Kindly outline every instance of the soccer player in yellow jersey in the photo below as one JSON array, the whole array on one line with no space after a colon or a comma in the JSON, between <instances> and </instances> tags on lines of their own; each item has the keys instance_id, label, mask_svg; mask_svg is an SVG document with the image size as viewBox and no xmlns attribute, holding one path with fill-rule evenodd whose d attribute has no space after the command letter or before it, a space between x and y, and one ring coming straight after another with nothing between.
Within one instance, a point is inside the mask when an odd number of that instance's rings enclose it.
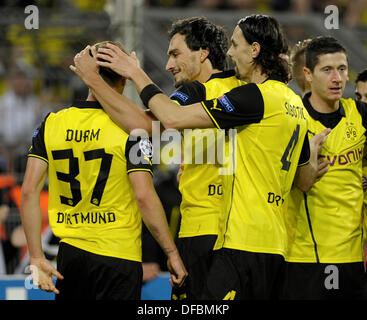
<instances>
[{"instance_id":1,"label":"soccer player in yellow jersey","mask_svg":"<svg viewBox=\"0 0 367 320\"><path fill-rule=\"evenodd\" d=\"M366 237L367 237L366 233L367 229L366 230L367 208L367 196L366 192L367 186L367 158L365 154L362 161L363 171L363 182L364 198L363 213L364 213L363 217L363 221L364 230L363 228L364 242L364 262L366 267L367 261L367 248ZM367 68L358 73L355 83L356 88L355 93L357 100L362 102L367 103Z\"/></svg>"},{"instance_id":2,"label":"soccer player in yellow jersey","mask_svg":"<svg viewBox=\"0 0 367 320\"><path fill-rule=\"evenodd\" d=\"M180 210L181 214L181 221L177 244L178 248L189 274L183 287L172 289L172 299L183 299L196 300L200 298L206 278L212 259L214 245L216 241L225 207L225 200L226 192L231 189L231 175L227 176L219 174L223 164L217 158L210 162L209 158L214 152L215 156L218 152L217 129L202 129L183 136L183 170L179 182L179 189L182 195ZM223 29L211 23L206 18L190 18L174 22L169 33L170 42L168 50L169 58L165 69L173 74L177 89L170 98L183 106L218 97L235 87L245 83L237 79L234 70L223 71L226 66L226 54L228 47L228 40ZM199 152L190 157L190 153L194 147ZM196 59L191 58L196 55Z\"/></svg>"},{"instance_id":3,"label":"soccer player in yellow jersey","mask_svg":"<svg viewBox=\"0 0 367 320\"><path fill-rule=\"evenodd\" d=\"M225 209L224 200L226 191L231 189L232 175L224 176L220 174L222 163L216 162L208 163L206 156L211 152L217 153L217 146L216 129L205 129L189 135L184 135L184 150L192 150L193 146L202 148L198 157L187 158L183 165L184 169L179 184L179 189L182 195L182 200L180 208L181 216L181 221L177 246L189 275L182 287L173 289L172 299L198 299L202 291L208 269L211 264L213 249L219 230L219 226L222 214ZM177 90L170 96L176 103L183 106L204 100L215 98L244 83L236 78L234 70L223 71L226 66L226 52L228 48L228 40L223 29L202 17L196 17L175 21L168 35L170 40L166 70L172 73ZM132 130L132 124L138 125L137 119L141 110L131 110L128 116L114 113L109 104L114 103L113 95L107 93L106 84L100 78L100 85L93 87L93 92L100 96L100 102L115 121L123 128ZM147 122L141 121L138 128L152 130L147 113ZM204 141L208 136L213 139L204 146ZM88 83L88 73L81 78ZM198 158L203 155L204 162L200 162ZM118 96L117 104L122 103Z\"/></svg>"},{"instance_id":4,"label":"soccer player in yellow jersey","mask_svg":"<svg viewBox=\"0 0 367 320\"><path fill-rule=\"evenodd\" d=\"M237 146L236 169L231 190L230 209L216 242L214 258L202 297L208 299L231 299L270 298L276 295L278 277L281 271L286 251L286 234L283 213L283 206L295 177L297 185L303 190L308 190L316 178L317 152L312 152L312 161L310 161L310 146L306 135L308 115L299 96L287 87L288 71L280 55L285 47L285 41L277 21L272 17L261 15L251 15L239 21L232 35L230 48L227 53L236 65L237 77L251 83L235 88L219 97L190 105L183 108L179 107L160 91L140 67L134 58L121 53L113 54L108 50L103 50L97 55L106 61L97 64L106 66L114 64L114 70L132 80L143 101L166 128L237 128ZM130 112L130 105L125 106L120 102L115 102L114 111L122 117ZM74 60L76 66L75 71L81 75L83 70L78 69L78 63L86 55L87 47ZM313 141L316 150L322 145L326 132ZM98 85L98 73L94 77L90 77L87 84L92 88Z\"/></svg>"},{"instance_id":5,"label":"soccer player in yellow jersey","mask_svg":"<svg viewBox=\"0 0 367 320\"><path fill-rule=\"evenodd\" d=\"M43 290L56 292L56 299L119 299L140 299L142 275L141 264L141 217L168 257L168 262L172 285L182 285L186 275L186 271L170 234L163 209L152 183L151 158L151 141L130 136L115 124L104 111L90 91L86 101L75 102L71 107L48 115L33 137L32 146L29 152L27 166L22 189L21 210L22 220L29 248L31 265L36 266L32 270L32 278ZM61 239L58 257L57 270L55 270L45 257L41 246L39 196L48 175L49 179L49 221L54 234ZM108 68L100 68L100 74L118 94L122 94L126 80ZM57 277L56 288L52 280L52 274ZM106 45L105 41L95 46L102 47Z\"/></svg>"},{"instance_id":6,"label":"soccer player in yellow jersey","mask_svg":"<svg viewBox=\"0 0 367 320\"><path fill-rule=\"evenodd\" d=\"M316 37L306 47L306 62L304 70L305 76L311 87L311 92L305 95L303 102L310 116L308 129L310 138L326 128L331 128L331 132L320 153L320 157L329 160L329 169L319 181L306 193L294 187L290 194L287 213L288 247L286 258L286 265L284 298L293 299L367 299L367 281L363 263L362 230L361 218L363 201L362 176L362 161L366 140L367 116L367 105L359 101L341 98L348 78L348 60L346 50L336 39L329 37Z\"/></svg>"}]
</instances>

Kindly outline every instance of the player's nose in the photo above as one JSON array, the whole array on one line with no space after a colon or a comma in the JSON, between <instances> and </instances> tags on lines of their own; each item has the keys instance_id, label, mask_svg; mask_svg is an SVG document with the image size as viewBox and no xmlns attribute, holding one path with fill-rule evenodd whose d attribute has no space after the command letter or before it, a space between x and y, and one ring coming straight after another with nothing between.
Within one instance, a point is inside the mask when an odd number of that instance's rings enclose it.
<instances>
[{"instance_id":1,"label":"player's nose","mask_svg":"<svg viewBox=\"0 0 367 320\"><path fill-rule=\"evenodd\" d=\"M167 62L166 67L165 66L166 71L170 72L171 71L175 68L175 66L171 58L169 58Z\"/></svg>"}]
</instances>

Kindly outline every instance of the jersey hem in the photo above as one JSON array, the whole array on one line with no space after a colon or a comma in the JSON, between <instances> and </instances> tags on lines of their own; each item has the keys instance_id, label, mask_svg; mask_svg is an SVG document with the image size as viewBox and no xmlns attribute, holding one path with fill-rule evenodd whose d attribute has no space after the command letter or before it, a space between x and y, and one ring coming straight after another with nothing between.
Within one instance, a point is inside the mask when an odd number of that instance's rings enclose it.
<instances>
[{"instance_id":1,"label":"jersey hem","mask_svg":"<svg viewBox=\"0 0 367 320\"><path fill-rule=\"evenodd\" d=\"M319 262L317 262L315 258L311 259L312 258L287 258L286 256L285 260L286 262L293 263L321 263L325 264L340 263L348 263L363 262L363 258L359 257L361 258L342 259L328 258L319 259Z\"/></svg>"},{"instance_id":2,"label":"jersey hem","mask_svg":"<svg viewBox=\"0 0 367 320\"><path fill-rule=\"evenodd\" d=\"M241 245L229 243L225 243L222 247L215 247L214 250L218 250L222 248L232 249L257 253L277 254L282 256L285 257L285 251L281 249L270 248L262 247L254 247Z\"/></svg>"},{"instance_id":3,"label":"jersey hem","mask_svg":"<svg viewBox=\"0 0 367 320\"><path fill-rule=\"evenodd\" d=\"M138 262L142 262L142 258L138 256L132 256L124 254L114 253L108 253L97 250L86 245L80 245L80 243L77 243L71 239L63 239L59 242L63 242L83 250L87 251L91 253L100 255L105 256L122 259L134 261Z\"/></svg>"},{"instance_id":4,"label":"jersey hem","mask_svg":"<svg viewBox=\"0 0 367 320\"><path fill-rule=\"evenodd\" d=\"M178 236L180 238L184 238L200 236L207 235L218 235L219 232L214 232L209 231L205 232L196 232L198 233L186 232L182 233L180 232Z\"/></svg>"},{"instance_id":5,"label":"jersey hem","mask_svg":"<svg viewBox=\"0 0 367 320\"><path fill-rule=\"evenodd\" d=\"M144 171L149 172L153 177L153 173L152 170L148 169L129 169L131 170L127 170L127 172L128 174L132 172L140 171Z\"/></svg>"},{"instance_id":6,"label":"jersey hem","mask_svg":"<svg viewBox=\"0 0 367 320\"><path fill-rule=\"evenodd\" d=\"M307 161L303 163L299 164L298 163L298 167L301 167L308 164L309 162L310 164L310 160Z\"/></svg>"},{"instance_id":7,"label":"jersey hem","mask_svg":"<svg viewBox=\"0 0 367 320\"><path fill-rule=\"evenodd\" d=\"M28 154L28 157L32 157L40 159L44 161L48 164L48 162L49 164L48 159L45 158L34 154Z\"/></svg>"}]
</instances>

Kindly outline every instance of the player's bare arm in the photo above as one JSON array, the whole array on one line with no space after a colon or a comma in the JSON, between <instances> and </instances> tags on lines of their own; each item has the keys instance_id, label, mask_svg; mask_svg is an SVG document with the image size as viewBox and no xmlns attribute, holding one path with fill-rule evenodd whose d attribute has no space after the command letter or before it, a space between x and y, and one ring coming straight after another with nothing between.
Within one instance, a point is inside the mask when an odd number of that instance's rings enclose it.
<instances>
[{"instance_id":1,"label":"player's bare arm","mask_svg":"<svg viewBox=\"0 0 367 320\"><path fill-rule=\"evenodd\" d=\"M136 200L142 215L143 221L153 236L162 248L168 259L167 265L171 275L171 279L170 281L173 286L181 286L186 278L187 273L171 235L163 208L157 194L156 194L151 176L148 172L139 171L129 173L130 180L134 191Z\"/></svg>"},{"instance_id":2,"label":"player's bare arm","mask_svg":"<svg viewBox=\"0 0 367 320\"><path fill-rule=\"evenodd\" d=\"M214 125L200 103L193 104L184 108L181 107L175 103L167 96L163 94L156 94L150 98L148 103L150 109L157 119L161 121L164 127L179 130L186 128L205 128L214 127ZM108 67L115 71L117 73L131 80L134 84L139 94L140 94L145 87L154 83L152 81L149 77L140 67L139 63L137 63L135 55L130 56L121 51L119 48L111 44L107 44L108 48L100 48L98 51L97 58L105 61L97 61L96 63L101 66ZM120 108L124 108L121 104Z\"/></svg>"},{"instance_id":3,"label":"player's bare arm","mask_svg":"<svg viewBox=\"0 0 367 320\"><path fill-rule=\"evenodd\" d=\"M320 133L314 136L310 141L310 160L308 164L300 167L297 170L296 176L295 178L296 186L304 192L309 191L314 183L321 179L321 178L327 171L329 167L329 161L325 158L320 158L319 153L326 140L328 135L331 131L331 129L327 128Z\"/></svg>"},{"instance_id":4,"label":"player's bare arm","mask_svg":"<svg viewBox=\"0 0 367 320\"><path fill-rule=\"evenodd\" d=\"M70 69L78 75L81 79L92 91L94 95L112 119L125 131L129 133L135 129L143 129L151 134L152 126L152 120L156 119L150 115L152 114L146 112L130 100L118 93L109 86L98 73L98 68L95 48L88 46L86 48L75 56L74 61L75 66L70 66ZM88 53L91 51L93 56Z\"/></svg>"},{"instance_id":5,"label":"player's bare arm","mask_svg":"<svg viewBox=\"0 0 367 320\"><path fill-rule=\"evenodd\" d=\"M59 293L53 282L52 275L59 279L63 279L63 277L52 265L46 258L42 249L41 238L41 220L40 195L46 179L48 166L46 162L40 159L32 157L29 157L22 187L21 206L21 214L22 222L27 240L29 251L31 265L35 266L37 270L31 269L31 273L34 284L39 286L42 290L51 291L57 294Z\"/></svg>"}]
</instances>

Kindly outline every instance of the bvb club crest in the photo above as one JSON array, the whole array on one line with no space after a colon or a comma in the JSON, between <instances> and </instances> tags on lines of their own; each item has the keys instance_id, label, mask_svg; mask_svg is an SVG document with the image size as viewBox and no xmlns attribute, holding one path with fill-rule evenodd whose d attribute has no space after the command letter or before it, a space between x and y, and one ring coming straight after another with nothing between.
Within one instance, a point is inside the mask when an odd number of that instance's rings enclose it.
<instances>
[{"instance_id":1,"label":"bvb club crest","mask_svg":"<svg viewBox=\"0 0 367 320\"><path fill-rule=\"evenodd\" d=\"M357 131L355 127L353 126L348 126L346 129L345 135L345 139L349 141L355 141L357 137Z\"/></svg>"}]
</instances>

